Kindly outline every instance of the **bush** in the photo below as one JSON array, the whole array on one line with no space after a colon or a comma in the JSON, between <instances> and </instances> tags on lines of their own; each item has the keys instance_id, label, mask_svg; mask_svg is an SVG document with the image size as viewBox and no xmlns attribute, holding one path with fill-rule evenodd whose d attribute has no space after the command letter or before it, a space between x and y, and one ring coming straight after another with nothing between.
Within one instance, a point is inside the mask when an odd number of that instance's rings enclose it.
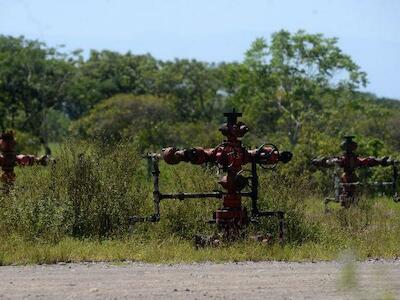
<instances>
[{"instance_id":1,"label":"bush","mask_svg":"<svg viewBox=\"0 0 400 300\"><path fill-rule=\"evenodd\" d=\"M60 150L60 155L56 158L57 164L46 167L37 167L18 169L17 178L14 189L10 195L2 195L1 207L1 229L3 233L10 232L19 234L30 239L35 239L39 238L55 240L65 236L92 237L102 237L123 232L128 229L128 216L134 213L135 209L146 197L146 189L144 185L142 193L137 194L138 186L143 180L140 170L140 162L136 149L128 144L119 144L106 151L95 144L83 143L74 144L69 143ZM135 181L131 180L136 171Z\"/></svg>"},{"instance_id":2,"label":"bush","mask_svg":"<svg viewBox=\"0 0 400 300\"><path fill-rule=\"evenodd\" d=\"M57 164L46 167L37 167L18 169L15 187L10 195L2 195L0 213L0 229L3 234L11 232L31 240L40 239L55 241L67 236L100 238L110 236L121 236L129 231L128 217L132 215L146 216L153 213L152 198L152 185L147 173L146 162L141 158L135 144L122 142L115 145L99 143L69 142L61 147L56 158ZM133 228L137 234L156 237L164 237L173 235L183 238L190 238L195 234L207 232L211 233L215 230L215 226L206 225L213 212L220 205L220 201L195 199L186 201L168 200L161 202L162 218L159 224L137 224ZM315 229L303 217L303 209L302 204L307 194L301 199L293 197L293 188L297 184L292 181L292 188L287 190L287 180L274 174L270 174L261 181L272 183L272 187L261 184L262 204L269 208L286 210L288 214L289 237L291 241L301 242L314 237ZM204 192L219 189L215 168L194 166L189 164L180 164L172 167L161 162L160 166L161 172L160 187L163 192ZM275 232L275 225L268 222L256 229ZM273 202L262 202L272 196Z\"/></svg>"},{"instance_id":3,"label":"bush","mask_svg":"<svg viewBox=\"0 0 400 300\"><path fill-rule=\"evenodd\" d=\"M88 114L72 124L71 131L74 136L87 139L98 139L102 141L111 142L119 141L124 137L134 137L142 130L152 128L161 122L164 122L170 119L171 115L163 99L152 96L138 96L127 94L121 94L102 101L93 107L93 108Z\"/></svg>"}]
</instances>

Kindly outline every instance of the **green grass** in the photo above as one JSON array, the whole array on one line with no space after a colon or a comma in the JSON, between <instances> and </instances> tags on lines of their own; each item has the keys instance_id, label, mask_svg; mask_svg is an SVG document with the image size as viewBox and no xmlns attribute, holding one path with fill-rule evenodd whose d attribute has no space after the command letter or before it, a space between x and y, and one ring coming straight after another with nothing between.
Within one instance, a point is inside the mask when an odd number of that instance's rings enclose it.
<instances>
[{"instance_id":1,"label":"green grass","mask_svg":"<svg viewBox=\"0 0 400 300\"><path fill-rule=\"evenodd\" d=\"M126 261L136 261L152 263L177 263L212 262L263 261L273 260L282 261L321 261L337 259L345 249L352 249L357 255L357 259L362 260L377 258L393 259L398 258L400 243L394 239L390 241L385 240L370 246L368 240L360 240L347 245L309 242L299 245L280 245L276 243L272 245L267 245L249 240L221 246L196 249L190 240L169 237L162 240L129 238L117 239L109 239L101 241L70 238L65 238L55 243L26 241L12 238L3 240L0 247L1 254L0 261L1 265L18 264L48 264L60 262L105 261L117 262Z\"/></svg>"},{"instance_id":2,"label":"green grass","mask_svg":"<svg viewBox=\"0 0 400 300\"><path fill-rule=\"evenodd\" d=\"M149 235L140 231L120 236L101 239L64 237L54 243L47 240L29 240L16 236L2 238L0 249L0 263L4 265L13 264L49 263L91 261L138 261L154 263L213 262L278 260L283 261L316 261L337 259L346 250L350 250L355 253L357 259L362 260L376 258L397 259L400 253L399 226L397 217L392 219L383 217L394 213L398 214L400 210L388 200L383 198L374 200L372 215L366 225L367 218L360 208L355 208L345 211L338 208L326 215L310 209L309 219L313 215L315 222L319 224L321 230L317 240L311 241L287 243L283 246L278 243L266 244L249 240L239 241L235 243L201 249L196 250L191 239L177 236L165 235ZM148 225L156 232L164 225L161 223ZM345 222L337 215L344 215ZM311 203L317 199L309 199Z\"/></svg>"},{"instance_id":3,"label":"green grass","mask_svg":"<svg viewBox=\"0 0 400 300\"><path fill-rule=\"evenodd\" d=\"M53 263L63 261L123 261L127 260L149 262L170 263L212 261L216 262L254 260L315 261L336 259L344 250L352 250L358 259L379 258L398 258L400 253L400 206L386 197L362 197L358 206L345 211L333 203L331 213L325 214L322 202L323 196L315 192L315 182L306 176L288 176L291 172L286 165L281 172L261 172L260 177L260 209L277 209L286 211L286 242L282 247L275 238L271 244L262 244L249 239L230 244L196 250L192 241L193 234L214 234L214 227L205 223L219 204L215 200L166 201L162 203L162 220L155 224L140 224L130 227L127 220L130 215L148 215L152 213L151 192L152 185L146 173L146 165L133 145L127 144L116 145L112 148L97 144L81 143L61 144L57 151L57 165L48 168L38 167L18 169L15 187L10 195L0 195L0 264ZM181 191L208 191L218 188L213 170L185 164L167 166L161 163L161 187L164 192ZM261 232L277 237L277 223L275 219L264 219L259 226L250 227L249 234Z\"/></svg>"}]
</instances>

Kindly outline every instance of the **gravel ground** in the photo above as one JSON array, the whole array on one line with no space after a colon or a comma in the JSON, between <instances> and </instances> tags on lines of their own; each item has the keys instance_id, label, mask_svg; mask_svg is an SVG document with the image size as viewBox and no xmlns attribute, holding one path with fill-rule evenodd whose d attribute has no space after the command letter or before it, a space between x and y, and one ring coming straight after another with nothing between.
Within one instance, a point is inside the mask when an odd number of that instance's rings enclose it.
<instances>
[{"instance_id":1,"label":"gravel ground","mask_svg":"<svg viewBox=\"0 0 400 300\"><path fill-rule=\"evenodd\" d=\"M0 267L0 299L19 299L24 298L47 299L189 299L346 299L400 299L400 261L370 261L359 263L320 262L316 263L253 262L215 264L208 263L194 264L160 265L137 263L90 263Z\"/></svg>"}]
</instances>

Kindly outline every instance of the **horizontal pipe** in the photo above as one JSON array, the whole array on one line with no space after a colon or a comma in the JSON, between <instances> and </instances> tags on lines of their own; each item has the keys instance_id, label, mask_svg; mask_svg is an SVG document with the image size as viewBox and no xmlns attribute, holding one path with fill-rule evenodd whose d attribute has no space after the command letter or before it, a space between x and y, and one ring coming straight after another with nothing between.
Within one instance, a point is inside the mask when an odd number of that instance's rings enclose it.
<instances>
[{"instance_id":1,"label":"horizontal pipe","mask_svg":"<svg viewBox=\"0 0 400 300\"><path fill-rule=\"evenodd\" d=\"M159 193L159 198L160 200L165 199L177 199L182 200L186 199L203 198L216 198L221 199L224 194L226 194L227 193L220 191L216 191L218 192L198 193L184 193L165 194ZM243 192L239 194L244 197L251 197L252 193L253 192Z\"/></svg>"},{"instance_id":2,"label":"horizontal pipe","mask_svg":"<svg viewBox=\"0 0 400 300\"><path fill-rule=\"evenodd\" d=\"M165 199L178 199L180 200L198 198L218 198L218 199L222 198L223 193L221 192L212 192L208 193L185 193L165 194L160 194L160 200Z\"/></svg>"}]
</instances>

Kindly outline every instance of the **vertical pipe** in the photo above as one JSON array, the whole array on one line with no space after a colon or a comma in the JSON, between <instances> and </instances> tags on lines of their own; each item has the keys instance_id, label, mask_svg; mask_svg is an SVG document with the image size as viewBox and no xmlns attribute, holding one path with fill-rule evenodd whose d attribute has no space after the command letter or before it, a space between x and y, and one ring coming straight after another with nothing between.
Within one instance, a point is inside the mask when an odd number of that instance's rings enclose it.
<instances>
[{"instance_id":1,"label":"vertical pipe","mask_svg":"<svg viewBox=\"0 0 400 300\"><path fill-rule=\"evenodd\" d=\"M283 211L279 211L278 213L279 225L279 239L282 244L285 242L285 213Z\"/></svg>"},{"instance_id":2,"label":"vertical pipe","mask_svg":"<svg viewBox=\"0 0 400 300\"><path fill-rule=\"evenodd\" d=\"M257 165L255 161L252 162L252 166L251 189L251 197L252 209L251 213L252 217L256 217L258 214L259 213L257 201L258 201L258 182Z\"/></svg>"},{"instance_id":3,"label":"vertical pipe","mask_svg":"<svg viewBox=\"0 0 400 300\"><path fill-rule=\"evenodd\" d=\"M4 189L7 194L13 185L15 180L14 168L16 164L16 159L15 144L16 144L13 132L5 132L0 136L1 142L1 150L3 157L1 168L3 172L1 178L4 183Z\"/></svg>"},{"instance_id":4,"label":"vertical pipe","mask_svg":"<svg viewBox=\"0 0 400 300\"><path fill-rule=\"evenodd\" d=\"M159 182L159 177L160 173L158 164L159 162L157 157L153 155L151 158L152 159L153 167L152 171L153 179L153 198L155 215L153 216L157 219L159 219L160 215L160 201Z\"/></svg>"},{"instance_id":5,"label":"vertical pipe","mask_svg":"<svg viewBox=\"0 0 400 300\"><path fill-rule=\"evenodd\" d=\"M399 197L397 193L397 188L398 172L397 165L395 162L393 165L393 170L392 187L394 201L399 201L400 199L397 197Z\"/></svg>"},{"instance_id":6,"label":"vertical pipe","mask_svg":"<svg viewBox=\"0 0 400 300\"><path fill-rule=\"evenodd\" d=\"M339 177L337 168L335 166L333 178L334 182L334 190L335 196L334 196L336 201L339 202L340 200L340 177Z\"/></svg>"}]
</instances>

